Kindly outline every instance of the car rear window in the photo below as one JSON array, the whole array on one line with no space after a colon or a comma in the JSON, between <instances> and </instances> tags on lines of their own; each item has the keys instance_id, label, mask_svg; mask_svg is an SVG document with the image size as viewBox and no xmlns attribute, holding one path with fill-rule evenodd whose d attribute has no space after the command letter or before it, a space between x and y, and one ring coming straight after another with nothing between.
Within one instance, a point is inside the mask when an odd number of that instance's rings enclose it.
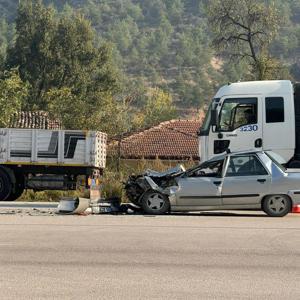
<instances>
[{"instance_id":1,"label":"car rear window","mask_svg":"<svg viewBox=\"0 0 300 300\"><path fill-rule=\"evenodd\" d=\"M251 176L264 175L268 175L268 173L262 164L259 160L255 155L241 155L237 156L231 156L230 159L226 175L227 176L231 177L232 176Z\"/></svg>"}]
</instances>

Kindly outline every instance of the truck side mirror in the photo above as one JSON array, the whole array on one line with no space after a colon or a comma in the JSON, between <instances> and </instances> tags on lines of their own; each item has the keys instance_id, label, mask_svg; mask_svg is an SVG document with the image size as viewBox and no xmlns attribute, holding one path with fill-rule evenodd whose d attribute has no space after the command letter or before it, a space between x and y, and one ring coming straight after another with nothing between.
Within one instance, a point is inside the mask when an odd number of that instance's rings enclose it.
<instances>
[{"instance_id":1,"label":"truck side mirror","mask_svg":"<svg viewBox=\"0 0 300 300\"><path fill-rule=\"evenodd\" d=\"M217 111L216 109L212 109L211 114L211 125L213 126L217 126L217 122L218 118Z\"/></svg>"}]
</instances>

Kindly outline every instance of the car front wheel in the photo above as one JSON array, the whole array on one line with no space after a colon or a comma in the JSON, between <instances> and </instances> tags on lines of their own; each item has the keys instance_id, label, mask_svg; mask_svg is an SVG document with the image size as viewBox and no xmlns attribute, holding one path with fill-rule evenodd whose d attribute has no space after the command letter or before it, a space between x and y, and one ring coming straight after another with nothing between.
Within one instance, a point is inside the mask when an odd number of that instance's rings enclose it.
<instances>
[{"instance_id":1,"label":"car front wheel","mask_svg":"<svg viewBox=\"0 0 300 300\"><path fill-rule=\"evenodd\" d=\"M291 210L292 205L290 200L287 196L283 195L269 195L271 196L267 196L262 205L264 212L268 215L272 217L282 217L288 214Z\"/></svg>"},{"instance_id":2,"label":"car front wheel","mask_svg":"<svg viewBox=\"0 0 300 300\"><path fill-rule=\"evenodd\" d=\"M168 199L166 195L164 195L159 192L155 191L149 191L144 194L141 203L143 211L148 214L158 215L163 214L169 211L170 207L170 204Z\"/></svg>"}]
</instances>

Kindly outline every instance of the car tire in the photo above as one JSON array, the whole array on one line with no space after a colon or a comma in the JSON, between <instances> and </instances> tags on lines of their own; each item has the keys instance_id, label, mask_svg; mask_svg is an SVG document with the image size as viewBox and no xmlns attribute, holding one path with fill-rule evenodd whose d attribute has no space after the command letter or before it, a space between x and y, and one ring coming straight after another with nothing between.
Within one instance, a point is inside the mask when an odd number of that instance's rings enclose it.
<instances>
[{"instance_id":1,"label":"car tire","mask_svg":"<svg viewBox=\"0 0 300 300\"><path fill-rule=\"evenodd\" d=\"M6 201L10 196L12 192L12 183L9 175L2 169L0 169L0 201Z\"/></svg>"},{"instance_id":2,"label":"car tire","mask_svg":"<svg viewBox=\"0 0 300 300\"><path fill-rule=\"evenodd\" d=\"M292 208L292 204L291 201L288 196L284 195L269 195L264 199L262 207L264 212L269 216L274 217L282 217L286 215L290 212Z\"/></svg>"},{"instance_id":3,"label":"car tire","mask_svg":"<svg viewBox=\"0 0 300 300\"><path fill-rule=\"evenodd\" d=\"M168 212L170 208L170 203L167 196L157 191L147 191L143 196L141 201L141 205L144 212L148 214L159 215L164 214Z\"/></svg>"}]
</instances>

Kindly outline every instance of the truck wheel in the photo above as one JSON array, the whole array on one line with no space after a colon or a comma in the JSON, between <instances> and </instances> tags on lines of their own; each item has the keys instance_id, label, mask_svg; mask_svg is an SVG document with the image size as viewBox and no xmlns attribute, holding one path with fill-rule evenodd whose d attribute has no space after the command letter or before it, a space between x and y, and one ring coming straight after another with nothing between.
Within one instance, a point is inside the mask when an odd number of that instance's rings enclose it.
<instances>
[{"instance_id":1,"label":"truck wheel","mask_svg":"<svg viewBox=\"0 0 300 300\"><path fill-rule=\"evenodd\" d=\"M141 201L142 209L146 212L144 213L157 215L164 214L169 211L170 207L170 204L168 198L164 195L159 192L155 191L149 191L144 194L142 199Z\"/></svg>"},{"instance_id":2,"label":"truck wheel","mask_svg":"<svg viewBox=\"0 0 300 300\"><path fill-rule=\"evenodd\" d=\"M268 215L272 217L282 217L288 214L291 210L292 206L291 201L287 196L283 195L272 195L268 196L264 199L262 207L264 212Z\"/></svg>"},{"instance_id":3,"label":"truck wheel","mask_svg":"<svg viewBox=\"0 0 300 300\"><path fill-rule=\"evenodd\" d=\"M10 195L5 201L14 201L18 199L23 193L24 192L24 188L16 188L15 192L12 192Z\"/></svg>"},{"instance_id":4,"label":"truck wheel","mask_svg":"<svg viewBox=\"0 0 300 300\"><path fill-rule=\"evenodd\" d=\"M12 183L9 176L4 170L0 169L0 201L4 201L11 195L12 189Z\"/></svg>"}]
</instances>

